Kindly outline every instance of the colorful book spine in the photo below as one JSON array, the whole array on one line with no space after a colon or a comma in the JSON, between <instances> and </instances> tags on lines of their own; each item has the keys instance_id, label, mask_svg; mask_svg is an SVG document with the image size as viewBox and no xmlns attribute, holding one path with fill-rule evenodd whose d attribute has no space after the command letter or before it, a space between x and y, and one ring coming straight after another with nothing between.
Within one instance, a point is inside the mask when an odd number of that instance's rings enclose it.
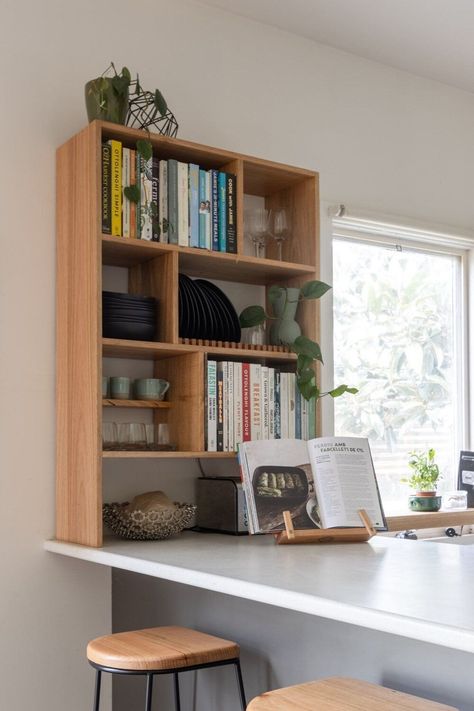
<instances>
[{"instance_id":1,"label":"colorful book spine","mask_svg":"<svg viewBox=\"0 0 474 711\"><path fill-rule=\"evenodd\" d=\"M269 375L269 439L275 439L275 369L270 367L268 371Z\"/></svg>"},{"instance_id":2,"label":"colorful book spine","mask_svg":"<svg viewBox=\"0 0 474 711\"><path fill-rule=\"evenodd\" d=\"M225 451L224 448L224 380L223 363L218 361L217 366L217 451Z\"/></svg>"},{"instance_id":3,"label":"colorful book spine","mask_svg":"<svg viewBox=\"0 0 474 711\"><path fill-rule=\"evenodd\" d=\"M296 377L295 373L288 373L288 402L289 400L288 409L288 436L291 440L295 438L295 397L296 381Z\"/></svg>"},{"instance_id":4,"label":"colorful book spine","mask_svg":"<svg viewBox=\"0 0 474 711\"><path fill-rule=\"evenodd\" d=\"M152 241L153 237L152 190L153 159L146 160L140 155L140 217L138 237L143 240L148 241Z\"/></svg>"},{"instance_id":5,"label":"colorful book spine","mask_svg":"<svg viewBox=\"0 0 474 711\"><path fill-rule=\"evenodd\" d=\"M249 363L242 363L242 441L250 441L251 437L250 401L250 367Z\"/></svg>"},{"instance_id":6,"label":"colorful book spine","mask_svg":"<svg viewBox=\"0 0 474 711\"><path fill-rule=\"evenodd\" d=\"M233 362L228 362L227 379L228 381L227 396L225 403L227 411L228 451L235 451L234 413L234 371Z\"/></svg>"},{"instance_id":7,"label":"colorful book spine","mask_svg":"<svg viewBox=\"0 0 474 711\"><path fill-rule=\"evenodd\" d=\"M140 240L141 224L141 219L140 215L141 205L141 197L136 204L136 238ZM139 192L141 189L141 157L138 151L136 151L136 182Z\"/></svg>"},{"instance_id":8,"label":"colorful book spine","mask_svg":"<svg viewBox=\"0 0 474 711\"><path fill-rule=\"evenodd\" d=\"M216 361L208 361L207 364L207 451L217 451L217 365Z\"/></svg>"},{"instance_id":9,"label":"colorful book spine","mask_svg":"<svg viewBox=\"0 0 474 711\"><path fill-rule=\"evenodd\" d=\"M274 377L275 383L274 409L275 431L275 439L280 439L281 437L281 373L279 369L275 369Z\"/></svg>"},{"instance_id":10,"label":"colorful book spine","mask_svg":"<svg viewBox=\"0 0 474 711\"><path fill-rule=\"evenodd\" d=\"M137 238L137 225L136 218L137 214L136 210L137 206L135 202L129 202L130 210L130 238ZM134 149L130 149L130 185L137 185L136 172L136 152Z\"/></svg>"},{"instance_id":11,"label":"colorful book spine","mask_svg":"<svg viewBox=\"0 0 474 711\"><path fill-rule=\"evenodd\" d=\"M102 232L105 234L111 234L111 149L111 145L107 143L102 145Z\"/></svg>"},{"instance_id":12,"label":"colorful book spine","mask_svg":"<svg viewBox=\"0 0 474 711\"><path fill-rule=\"evenodd\" d=\"M280 404L281 439L287 439L289 436L289 388L288 373L282 372L281 375Z\"/></svg>"},{"instance_id":13,"label":"colorful book spine","mask_svg":"<svg viewBox=\"0 0 474 711\"><path fill-rule=\"evenodd\" d=\"M159 199L158 212L160 232L160 243L168 243L168 162L165 160L159 160L159 183L160 187L159 194Z\"/></svg>"},{"instance_id":14,"label":"colorful book spine","mask_svg":"<svg viewBox=\"0 0 474 711\"><path fill-rule=\"evenodd\" d=\"M295 439L302 439L302 419L301 421L302 413L302 409L301 394L296 383L296 378L295 381Z\"/></svg>"},{"instance_id":15,"label":"colorful book spine","mask_svg":"<svg viewBox=\"0 0 474 711\"><path fill-rule=\"evenodd\" d=\"M185 247L189 246L189 201L188 178L188 165L183 162L177 162L177 169L178 193L178 244Z\"/></svg>"},{"instance_id":16,"label":"colorful book spine","mask_svg":"<svg viewBox=\"0 0 474 711\"><path fill-rule=\"evenodd\" d=\"M126 197L124 192L126 187L129 187L130 183L130 149L126 148L123 148L122 153L122 226L122 236L128 238L130 237L130 202Z\"/></svg>"},{"instance_id":17,"label":"colorful book spine","mask_svg":"<svg viewBox=\"0 0 474 711\"><path fill-rule=\"evenodd\" d=\"M226 174L226 178L227 188L226 192L227 204L227 219L226 250L230 253L237 253L237 242L236 219L237 215L236 208L236 176L232 174Z\"/></svg>"},{"instance_id":18,"label":"colorful book spine","mask_svg":"<svg viewBox=\"0 0 474 711\"><path fill-rule=\"evenodd\" d=\"M307 403L308 415L308 439L314 439L316 436L316 402L315 398L311 398Z\"/></svg>"},{"instance_id":19,"label":"colorful book spine","mask_svg":"<svg viewBox=\"0 0 474 711\"><path fill-rule=\"evenodd\" d=\"M211 246L213 251L219 251L219 240L218 211L219 207L218 194L218 170L210 170L211 182Z\"/></svg>"},{"instance_id":20,"label":"colorful book spine","mask_svg":"<svg viewBox=\"0 0 474 711\"><path fill-rule=\"evenodd\" d=\"M228 406L229 400L229 373L228 362L222 362L223 372L223 451L229 451L229 410Z\"/></svg>"},{"instance_id":21,"label":"colorful book spine","mask_svg":"<svg viewBox=\"0 0 474 711\"><path fill-rule=\"evenodd\" d=\"M189 246L194 247L199 247L199 166L195 164L189 164L189 173L188 171L189 187Z\"/></svg>"},{"instance_id":22,"label":"colorful book spine","mask_svg":"<svg viewBox=\"0 0 474 711\"><path fill-rule=\"evenodd\" d=\"M152 159L152 203L151 208L152 230L152 241L156 242L160 242L160 230L158 214L159 210L159 196L160 192L159 173L159 162L158 158L154 157Z\"/></svg>"},{"instance_id":23,"label":"colorful book spine","mask_svg":"<svg viewBox=\"0 0 474 711\"><path fill-rule=\"evenodd\" d=\"M261 366L258 364L250 364L250 400L251 438L252 441L262 439L261 413L261 407L260 403L261 397Z\"/></svg>"},{"instance_id":24,"label":"colorful book spine","mask_svg":"<svg viewBox=\"0 0 474 711\"><path fill-rule=\"evenodd\" d=\"M269 383L268 366L261 366L261 392L260 403L261 437L263 439L269 439Z\"/></svg>"},{"instance_id":25,"label":"colorful book spine","mask_svg":"<svg viewBox=\"0 0 474 711\"><path fill-rule=\"evenodd\" d=\"M171 158L168 162L168 242L171 244L178 244L178 188L177 165L177 160Z\"/></svg>"},{"instance_id":26,"label":"colorful book spine","mask_svg":"<svg viewBox=\"0 0 474 711\"><path fill-rule=\"evenodd\" d=\"M114 140L107 141L111 147L111 236L122 236L122 208L121 204L122 192L122 142Z\"/></svg>"},{"instance_id":27,"label":"colorful book spine","mask_svg":"<svg viewBox=\"0 0 474 711\"><path fill-rule=\"evenodd\" d=\"M234 446L237 451L238 446L243 440L243 427L242 404L242 376L243 364L239 362L233 363L234 373L234 385L233 389L234 393Z\"/></svg>"},{"instance_id":28,"label":"colorful book spine","mask_svg":"<svg viewBox=\"0 0 474 711\"><path fill-rule=\"evenodd\" d=\"M199 247L204 249L206 246L206 200L207 184L206 171L200 169L199 172Z\"/></svg>"},{"instance_id":29,"label":"colorful book spine","mask_svg":"<svg viewBox=\"0 0 474 711\"><path fill-rule=\"evenodd\" d=\"M211 251L212 247L211 224L211 176L210 171L206 171L205 182L205 195L206 199L205 202L206 206L205 211L205 248Z\"/></svg>"},{"instance_id":30,"label":"colorful book spine","mask_svg":"<svg viewBox=\"0 0 474 711\"><path fill-rule=\"evenodd\" d=\"M302 440L308 440L308 412L307 408L308 402L303 396L301 400L302 432Z\"/></svg>"},{"instance_id":31,"label":"colorful book spine","mask_svg":"<svg viewBox=\"0 0 474 711\"><path fill-rule=\"evenodd\" d=\"M226 173L219 172L218 177L218 237L219 251L223 252L227 251L226 237L227 225L227 188Z\"/></svg>"}]
</instances>

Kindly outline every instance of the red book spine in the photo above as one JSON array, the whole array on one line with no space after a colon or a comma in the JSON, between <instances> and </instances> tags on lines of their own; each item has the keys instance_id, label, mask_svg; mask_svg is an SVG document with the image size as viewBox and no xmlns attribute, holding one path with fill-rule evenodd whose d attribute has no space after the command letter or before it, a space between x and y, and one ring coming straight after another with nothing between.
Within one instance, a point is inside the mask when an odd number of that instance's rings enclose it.
<instances>
[{"instance_id":1,"label":"red book spine","mask_svg":"<svg viewBox=\"0 0 474 711\"><path fill-rule=\"evenodd\" d=\"M249 363L242 363L242 412L243 428L242 426L243 441L250 441L251 437L250 401L250 367Z\"/></svg>"}]
</instances>

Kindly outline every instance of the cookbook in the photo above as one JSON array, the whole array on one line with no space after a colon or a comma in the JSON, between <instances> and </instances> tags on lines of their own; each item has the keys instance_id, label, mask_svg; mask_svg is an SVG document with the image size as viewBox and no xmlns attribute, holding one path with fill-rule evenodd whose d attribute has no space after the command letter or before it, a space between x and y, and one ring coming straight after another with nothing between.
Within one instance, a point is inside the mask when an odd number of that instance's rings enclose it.
<instances>
[{"instance_id":1,"label":"cookbook","mask_svg":"<svg viewBox=\"0 0 474 711\"><path fill-rule=\"evenodd\" d=\"M295 529L347 527L358 527L362 526L358 510L365 509L375 529L382 531L387 529L368 440L363 438L347 437L322 437L306 441L289 439L252 441L239 444L239 462L248 511L250 533L271 533L284 530L283 511L289 510Z\"/></svg>"}]
</instances>

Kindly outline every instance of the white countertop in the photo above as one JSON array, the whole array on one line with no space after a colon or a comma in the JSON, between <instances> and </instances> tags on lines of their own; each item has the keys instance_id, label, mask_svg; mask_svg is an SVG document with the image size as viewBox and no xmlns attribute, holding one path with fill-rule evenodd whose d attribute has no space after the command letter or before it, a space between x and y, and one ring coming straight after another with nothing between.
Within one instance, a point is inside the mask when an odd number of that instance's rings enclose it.
<instances>
[{"instance_id":1,"label":"white countertop","mask_svg":"<svg viewBox=\"0 0 474 711\"><path fill-rule=\"evenodd\" d=\"M239 537L189 532L171 540L159 542L108 541L99 549L55 541L45 542L46 550L79 559L198 587L288 609L407 637L463 651L474 652L474 546L451 546L432 543L377 537L368 543L358 544L277 546L270 536Z\"/></svg>"}]
</instances>

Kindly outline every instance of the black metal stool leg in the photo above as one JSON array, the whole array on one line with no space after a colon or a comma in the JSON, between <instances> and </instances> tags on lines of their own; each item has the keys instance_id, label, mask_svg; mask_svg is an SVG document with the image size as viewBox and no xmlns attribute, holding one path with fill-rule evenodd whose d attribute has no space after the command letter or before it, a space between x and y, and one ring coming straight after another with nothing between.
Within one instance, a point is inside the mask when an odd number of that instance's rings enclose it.
<instances>
[{"instance_id":1,"label":"black metal stool leg","mask_svg":"<svg viewBox=\"0 0 474 711\"><path fill-rule=\"evenodd\" d=\"M147 674L147 678L146 697L145 711L151 711L152 698L153 686L153 674Z\"/></svg>"},{"instance_id":2,"label":"black metal stool leg","mask_svg":"<svg viewBox=\"0 0 474 711\"><path fill-rule=\"evenodd\" d=\"M93 710L95 711L99 711L100 698L101 686L101 670L97 669L96 672L95 688L94 697L94 705Z\"/></svg>"},{"instance_id":3,"label":"black metal stool leg","mask_svg":"<svg viewBox=\"0 0 474 711\"><path fill-rule=\"evenodd\" d=\"M179 679L178 674L176 671L174 674L174 682L175 704L175 711L181 711L180 698L179 683Z\"/></svg>"},{"instance_id":4,"label":"black metal stool leg","mask_svg":"<svg viewBox=\"0 0 474 711\"><path fill-rule=\"evenodd\" d=\"M241 670L240 661L238 658L235 663L235 667L238 684L241 703L242 711L246 711L246 707L247 707L245 694L242 675Z\"/></svg>"}]
</instances>

